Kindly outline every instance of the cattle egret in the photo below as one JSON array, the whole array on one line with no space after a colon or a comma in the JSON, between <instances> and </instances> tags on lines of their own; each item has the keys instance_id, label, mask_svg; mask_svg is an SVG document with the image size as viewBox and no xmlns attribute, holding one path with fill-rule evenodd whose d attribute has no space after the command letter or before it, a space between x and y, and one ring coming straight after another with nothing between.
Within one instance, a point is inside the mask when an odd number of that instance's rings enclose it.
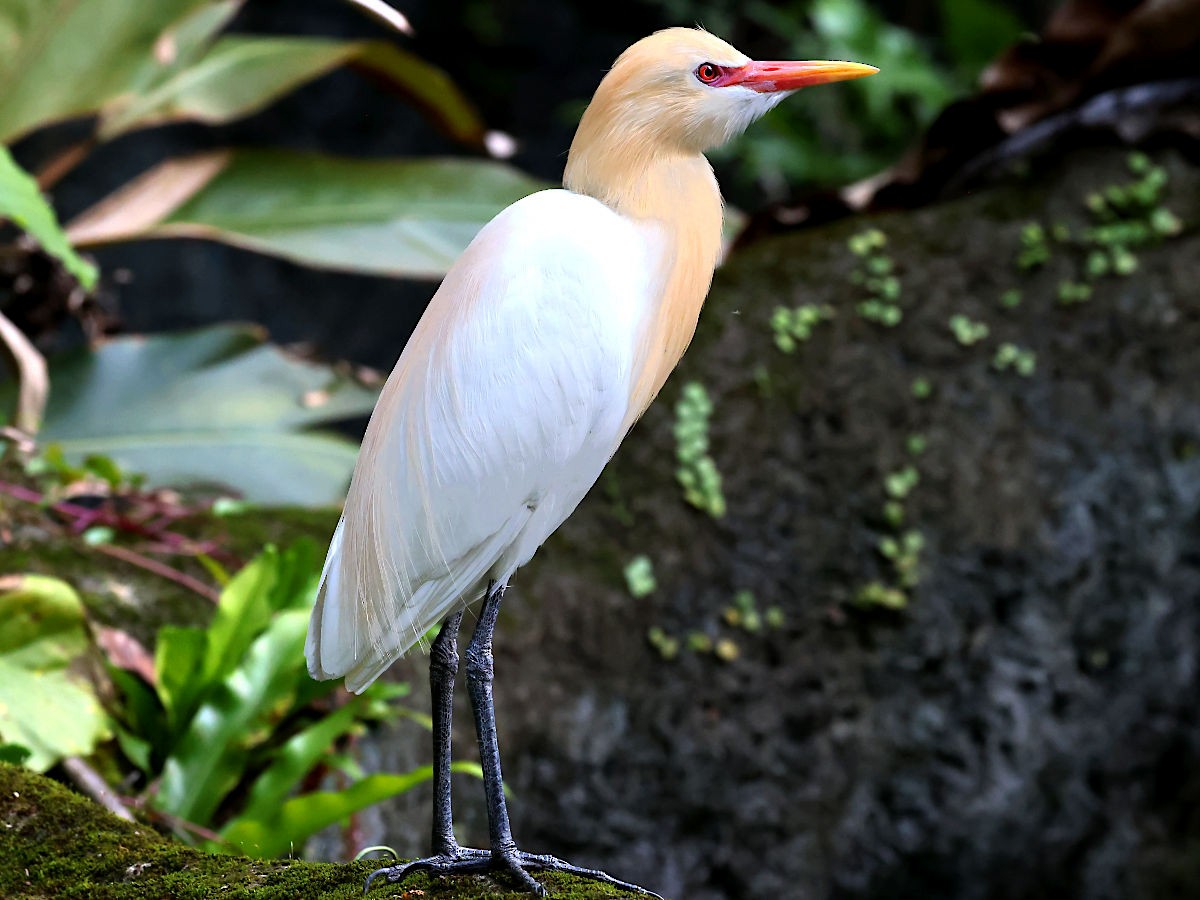
<instances>
[{"instance_id":1,"label":"cattle egret","mask_svg":"<svg viewBox=\"0 0 1200 900\"><path fill-rule=\"evenodd\" d=\"M492 634L507 583L589 491L632 424L652 401L689 343L718 258L722 219L722 196L704 152L725 143L798 88L874 74L876 68L851 62L756 62L705 31L673 27L640 40L621 55L601 82L577 130L566 165L563 189L547 190L519 200L486 225L448 272L410 339L384 388L365 435L342 517L331 542L305 648L309 669L315 679L344 678L348 689L359 693L441 622L430 649L434 760L433 856L373 872L393 883L416 871L445 874L508 871L527 892L547 895L529 871L563 870L653 897L651 892L600 873L518 850L512 837L503 789L492 693ZM482 597L484 602L466 656L466 675L479 743L489 822L490 850L461 848L453 834L450 778L452 693L458 666L457 635L465 607Z\"/></svg>"}]
</instances>

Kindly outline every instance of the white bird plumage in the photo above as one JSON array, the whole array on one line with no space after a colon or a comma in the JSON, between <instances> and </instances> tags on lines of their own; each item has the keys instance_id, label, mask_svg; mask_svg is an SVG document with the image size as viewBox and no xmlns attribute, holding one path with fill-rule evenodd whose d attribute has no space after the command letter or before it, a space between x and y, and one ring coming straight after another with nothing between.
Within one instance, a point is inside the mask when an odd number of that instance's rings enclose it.
<instances>
[{"instance_id":1,"label":"white bird plumage","mask_svg":"<svg viewBox=\"0 0 1200 900\"><path fill-rule=\"evenodd\" d=\"M491 579L502 584L568 516L595 481L627 429L635 348L658 293L667 267L660 225L625 218L597 200L564 190L548 190L520 200L487 225L448 273L388 380L364 438L361 458L372 462L356 469L344 516L332 541L306 650L314 678L345 677L348 689L360 692L459 604L477 599Z\"/></svg>"}]
</instances>

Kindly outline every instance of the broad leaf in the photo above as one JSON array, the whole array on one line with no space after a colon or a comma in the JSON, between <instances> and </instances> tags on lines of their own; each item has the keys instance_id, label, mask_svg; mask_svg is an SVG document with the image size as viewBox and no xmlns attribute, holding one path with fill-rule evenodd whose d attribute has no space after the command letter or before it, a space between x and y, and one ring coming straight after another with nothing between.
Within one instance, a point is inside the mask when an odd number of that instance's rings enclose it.
<instances>
[{"instance_id":1,"label":"broad leaf","mask_svg":"<svg viewBox=\"0 0 1200 900\"><path fill-rule=\"evenodd\" d=\"M276 612L291 610L310 611L315 598L320 564L314 542L301 540L282 553L271 546L240 571L222 591L215 616L207 631L207 645L201 681L205 687L227 678L241 661L254 639L265 630Z\"/></svg>"},{"instance_id":2,"label":"broad leaf","mask_svg":"<svg viewBox=\"0 0 1200 900\"><path fill-rule=\"evenodd\" d=\"M36 127L94 112L118 95L152 83L189 59L188 52L204 41L236 8L236 4L209 0L154 0L148 3L125 0L0 0L0 142L7 143Z\"/></svg>"},{"instance_id":3,"label":"broad leaf","mask_svg":"<svg viewBox=\"0 0 1200 900\"><path fill-rule=\"evenodd\" d=\"M30 234L46 252L58 258L83 286L89 290L94 287L97 277L96 268L75 253L60 226L53 210L42 195L35 180L15 163L7 149L0 145L0 220L8 219Z\"/></svg>"},{"instance_id":4,"label":"broad leaf","mask_svg":"<svg viewBox=\"0 0 1200 900\"><path fill-rule=\"evenodd\" d=\"M160 809L190 821L206 822L244 774L251 749L269 736L271 728L268 718L271 711L288 707L300 680L308 675L296 663L302 656L309 615L298 609L279 614L252 644L240 666L200 704L188 728L165 763L155 802Z\"/></svg>"},{"instance_id":5,"label":"broad leaf","mask_svg":"<svg viewBox=\"0 0 1200 900\"><path fill-rule=\"evenodd\" d=\"M153 484L180 486L201 484L226 486L262 504L332 505L342 500L358 447L342 437L305 430L312 426L370 412L376 394L324 367L296 359L261 341L260 332L247 326L221 326L188 332L111 340L94 350L80 350L51 362L52 389L40 440L59 445L68 460L77 461L94 454L110 457L125 471L144 473ZM12 384L0 385L0 409L11 400Z\"/></svg>"},{"instance_id":6,"label":"broad leaf","mask_svg":"<svg viewBox=\"0 0 1200 900\"><path fill-rule=\"evenodd\" d=\"M305 265L404 277L440 277L484 224L509 204L544 185L501 163L460 159L390 160L355 160L298 152L237 150L217 152L164 163L90 209L68 226L68 235L77 246L91 246L145 237L204 237L277 255Z\"/></svg>"},{"instance_id":7,"label":"broad leaf","mask_svg":"<svg viewBox=\"0 0 1200 900\"><path fill-rule=\"evenodd\" d=\"M56 579L31 575L21 577L14 588L0 594L0 743L11 742L30 750L26 765L43 772L63 757L91 753L97 741L109 736L105 716L90 685L69 675L66 667L87 648L82 604L72 587Z\"/></svg>"},{"instance_id":8,"label":"broad leaf","mask_svg":"<svg viewBox=\"0 0 1200 900\"><path fill-rule=\"evenodd\" d=\"M193 65L174 73L144 92L118 97L103 110L99 130L100 139L109 139L127 131L172 121L193 120L213 124L226 123L258 111L301 85L348 63L414 102L435 124L452 137L465 143L481 145L485 128L475 109L444 71L382 40L353 42L301 37L252 37L239 35L221 38Z\"/></svg>"}]
</instances>

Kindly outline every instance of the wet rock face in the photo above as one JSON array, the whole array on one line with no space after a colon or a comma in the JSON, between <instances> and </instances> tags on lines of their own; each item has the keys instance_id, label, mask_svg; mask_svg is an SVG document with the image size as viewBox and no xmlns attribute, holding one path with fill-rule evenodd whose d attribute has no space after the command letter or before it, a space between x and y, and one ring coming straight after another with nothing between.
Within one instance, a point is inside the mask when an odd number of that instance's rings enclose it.
<instances>
[{"instance_id":1,"label":"wet rock face","mask_svg":"<svg viewBox=\"0 0 1200 900\"><path fill-rule=\"evenodd\" d=\"M514 581L497 643L499 722L518 842L639 881L676 898L1149 898L1200 895L1200 674L1200 236L1193 227L1140 255L1134 275L1096 279L1088 302L1065 307L1056 300L1061 281L1080 277L1085 251L1066 243L1030 274L1013 266L1023 224L1033 219L1085 226L1084 196L1126 176L1124 152L1083 153L1041 176L935 209L877 218L902 285L903 322L891 329L856 314L847 239L865 226L856 221L755 245L722 270L683 367L611 464L612 474ZM703 381L714 404L709 435L729 512L718 521L684 503L676 481L672 406L686 380ZM921 479L904 500L904 526L923 535L917 582L903 611L853 605L862 585L895 577L876 547L895 531L883 518L884 476L912 463ZM837 313L790 355L773 346L772 311L801 303L831 304ZM1163 200L1186 224L1200 221L1200 172L1166 154L1171 183ZM732 661L686 648L666 661L645 637L652 626L684 639L691 629L736 642ZM738 590L752 590L759 608L782 607L784 625L750 634L721 619ZM659 588L641 601L626 593L621 568L638 552L650 555ZM460 837L485 840L475 782L459 782ZM1004 341L1036 352L1036 369L1027 377L996 369L993 356ZM964 347L946 324L957 313L990 326L987 340ZM413 796L388 834L427 820L426 798ZM1011 286L1024 291L1019 307L1004 310L998 299ZM930 398L914 400L911 385L918 376L930 381ZM473 750L465 715L458 753ZM925 436L924 453L910 453L908 435Z\"/></svg>"}]
</instances>

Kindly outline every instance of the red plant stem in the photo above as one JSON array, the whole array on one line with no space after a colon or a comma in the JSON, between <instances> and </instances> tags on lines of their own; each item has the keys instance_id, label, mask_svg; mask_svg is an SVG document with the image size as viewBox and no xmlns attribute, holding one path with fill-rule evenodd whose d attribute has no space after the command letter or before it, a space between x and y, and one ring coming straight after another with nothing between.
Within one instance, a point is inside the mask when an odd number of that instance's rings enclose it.
<instances>
[{"instance_id":1,"label":"red plant stem","mask_svg":"<svg viewBox=\"0 0 1200 900\"><path fill-rule=\"evenodd\" d=\"M6 493L18 500L40 505L46 504L47 508L71 519L71 528L77 534L96 524L103 524L121 531L156 540L172 548L172 552L194 555L213 552L215 545L210 542L196 542L184 536L142 524L128 516L124 516L102 508L96 509L81 506L63 500L47 504L45 496L37 491L15 484L0 481L0 493ZM182 517L186 512L181 512L175 517Z\"/></svg>"},{"instance_id":2,"label":"red plant stem","mask_svg":"<svg viewBox=\"0 0 1200 900\"><path fill-rule=\"evenodd\" d=\"M191 822L174 815L150 806L141 798L131 797L122 798L126 804L139 810L151 820L161 822L175 829L186 831L211 842L228 845L227 841L218 833L208 828Z\"/></svg>"},{"instance_id":3,"label":"red plant stem","mask_svg":"<svg viewBox=\"0 0 1200 900\"><path fill-rule=\"evenodd\" d=\"M96 551L138 567L169 580L204 597L214 603L219 601L220 592L190 575L129 549L109 544L101 544L93 547Z\"/></svg>"}]
</instances>

